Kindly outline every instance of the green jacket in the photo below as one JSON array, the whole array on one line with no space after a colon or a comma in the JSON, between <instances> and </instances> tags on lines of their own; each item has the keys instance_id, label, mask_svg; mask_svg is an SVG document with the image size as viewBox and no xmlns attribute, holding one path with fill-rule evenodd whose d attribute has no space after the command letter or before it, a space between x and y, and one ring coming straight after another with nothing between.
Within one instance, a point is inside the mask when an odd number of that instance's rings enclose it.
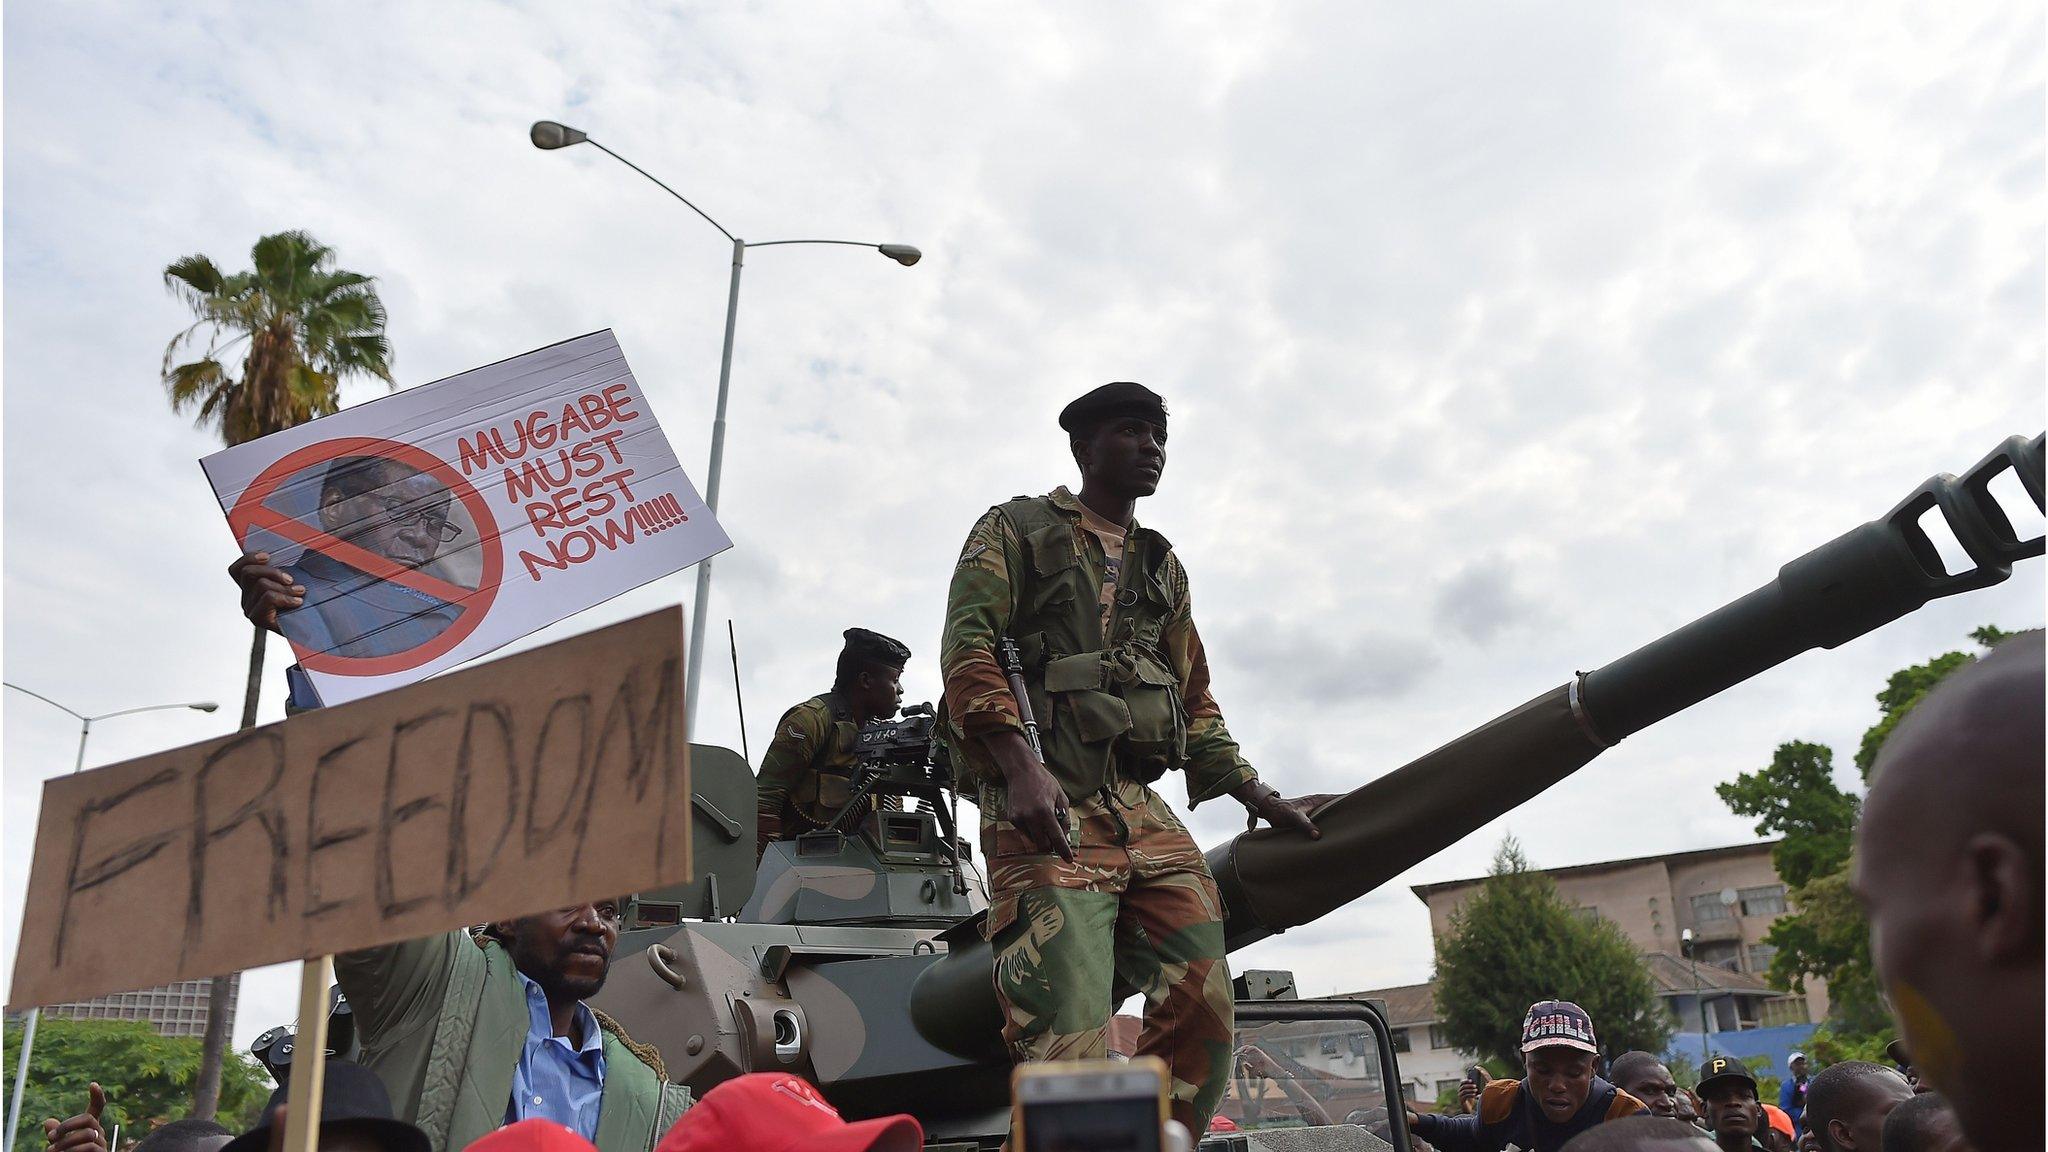
<instances>
[{"instance_id":1,"label":"green jacket","mask_svg":"<svg viewBox=\"0 0 2048 1152\"><path fill-rule=\"evenodd\" d=\"M422 1128L436 1152L456 1152L502 1125L509 1107L515 1071L531 1021L525 996L509 954L493 940L474 941L461 931L336 956L336 976L355 1016L363 1045L362 1062L383 1078L398 1116ZM610 1017L595 1012L604 1033L605 1070L596 1140L599 1152L650 1152L691 1102L688 1087L669 1082L656 1052L627 1038Z\"/></svg>"},{"instance_id":2,"label":"green jacket","mask_svg":"<svg viewBox=\"0 0 2048 1152\"><path fill-rule=\"evenodd\" d=\"M1111 618L1105 632L1099 604L1108 565L1100 541L1083 527L1078 499L1063 486L1045 497L1020 497L988 511L971 531L951 578L941 658L946 704L963 782L999 780L979 738L999 728L1021 728L1017 706L996 656L997 642L1006 635L1016 641L1048 769L1074 801L1120 776L1150 783L1167 770L1183 769L1191 807L1255 779L1211 694L1209 666L1192 617L1187 576L1165 537L1134 523L1128 527Z\"/></svg>"}]
</instances>

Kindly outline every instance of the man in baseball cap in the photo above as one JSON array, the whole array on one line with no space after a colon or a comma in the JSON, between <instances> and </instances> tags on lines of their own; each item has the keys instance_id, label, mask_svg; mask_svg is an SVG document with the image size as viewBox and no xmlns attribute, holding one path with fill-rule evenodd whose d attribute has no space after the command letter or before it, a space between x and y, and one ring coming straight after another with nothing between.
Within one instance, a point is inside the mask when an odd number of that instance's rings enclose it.
<instances>
[{"instance_id":1,"label":"man in baseball cap","mask_svg":"<svg viewBox=\"0 0 2048 1152\"><path fill-rule=\"evenodd\" d=\"M1726 1152L1744 1152L1765 1147L1758 1138L1762 1117L1757 1082L1752 1072L1742 1061L1726 1056L1713 1056L1700 1065L1697 1090L1704 1106L1707 1125L1719 1147Z\"/></svg>"},{"instance_id":2,"label":"man in baseball cap","mask_svg":"<svg viewBox=\"0 0 2048 1152\"><path fill-rule=\"evenodd\" d=\"M806 1080L784 1073L754 1073L728 1080L707 1092L674 1126L660 1144L656 1152L919 1152L923 1141L922 1127L912 1115L896 1115L848 1123Z\"/></svg>"},{"instance_id":3,"label":"man in baseball cap","mask_svg":"<svg viewBox=\"0 0 2048 1152\"><path fill-rule=\"evenodd\" d=\"M1590 1017L1576 1003L1545 999L1530 1006L1523 1023L1521 1044L1525 1075L1521 1080L1495 1078L1483 1091L1474 1115L1409 1115L1412 1131L1442 1149L1499 1152L1511 1146L1536 1152L1557 1152L1574 1136L1601 1123L1646 1111L1643 1103L1594 1074L1599 1049Z\"/></svg>"}]
</instances>

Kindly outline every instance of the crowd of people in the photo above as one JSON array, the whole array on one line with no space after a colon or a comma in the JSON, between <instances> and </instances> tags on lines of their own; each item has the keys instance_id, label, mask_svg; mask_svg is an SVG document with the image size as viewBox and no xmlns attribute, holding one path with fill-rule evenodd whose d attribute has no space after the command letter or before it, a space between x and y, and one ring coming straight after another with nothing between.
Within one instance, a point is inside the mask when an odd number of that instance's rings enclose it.
<instances>
[{"instance_id":1,"label":"crowd of people","mask_svg":"<svg viewBox=\"0 0 2048 1152\"><path fill-rule=\"evenodd\" d=\"M1176 767L1186 774L1191 804L1228 796L1281 831L1314 838L1317 797L1287 798L1260 779L1222 723L1188 607L1186 579L1163 538L1137 527L1131 508L1156 487L1166 457L1164 401L1128 382L1095 390L1061 413L1084 487L998 506L974 528L954 572L943 651L949 715L981 782L984 858L994 862L990 924L1006 1043L1017 1061L1106 1055L1112 973L1145 990L1148 1006L1138 1051L1165 1062L1172 1116L1190 1132L1204 1132L1234 1072L1220 897L1197 846L1146 781ZM1812 1073L1796 1060L1789 1092L1768 1104L1747 1065L1711 1057L1688 1093L1657 1056L1631 1051L1603 1066L1592 1019L1566 1000L1533 1004L1523 1025L1523 1075L1474 1086L1467 1113L1408 1117L1414 1135L1445 1152L1631 1148L2032 1151L2043 1146L2043 642L2039 631L2015 637L1941 683L1892 731L1873 770L1855 855L1854 885L1871 921L1871 950L1920 1088L1884 1065L1841 1061ZM337 957L336 976L360 1023L363 1064L332 1063L321 1128L354 1152L515 1152L544 1145L551 1152L908 1151L922 1136L909 1116L847 1124L811 1086L791 1075L743 1075L693 1100L651 1049L587 1002L603 985L622 922L622 900L604 900ZM813 725L791 724L791 765L762 806L815 819L814 758L849 717L893 708L908 648L875 633L851 634L838 697L821 702ZM1112 710L1141 764L1055 728L1041 751L1031 719L1050 691L1110 692L1077 686L1110 658L1138 660ZM304 588L282 570L238 562L245 613L263 625L303 605ZM96 1100L84 1115L45 1123L50 1152L105 1152ZM144 1139L142 1152L215 1152L228 1133L169 1124ZM1037 676L1018 691L999 638L1020 630L1020 602ZM275 1145L281 1094L229 1152ZM1144 948L1126 947L1116 928L1127 919L1143 925ZM1148 573L1142 592L1118 581L1124 571Z\"/></svg>"}]
</instances>

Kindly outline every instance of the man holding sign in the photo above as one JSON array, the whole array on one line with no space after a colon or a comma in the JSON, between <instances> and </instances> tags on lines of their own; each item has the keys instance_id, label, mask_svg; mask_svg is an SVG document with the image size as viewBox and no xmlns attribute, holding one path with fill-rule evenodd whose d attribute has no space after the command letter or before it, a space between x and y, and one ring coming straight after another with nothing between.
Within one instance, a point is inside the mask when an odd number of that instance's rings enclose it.
<instances>
[{"instance_id":1,"label":"man holding sign","mask_svg":"<svg viewBox=\"0 0 2048 1152\"><path fill-rule=\"evenodd\" d=\"M690 1105L689 1088L669 1081L658 1055L583 1001L602 989L623 913L619 900L603 900L491 925L478 938L459 932L336 956L335 973L363 1031L363 1061L385 1080L399 1117L423 1128L437 1152L456 1152L501 1125L535 1117L550 1119L594 1142L601 1152L646 1152Z\"/></svg>"}]
</instances>

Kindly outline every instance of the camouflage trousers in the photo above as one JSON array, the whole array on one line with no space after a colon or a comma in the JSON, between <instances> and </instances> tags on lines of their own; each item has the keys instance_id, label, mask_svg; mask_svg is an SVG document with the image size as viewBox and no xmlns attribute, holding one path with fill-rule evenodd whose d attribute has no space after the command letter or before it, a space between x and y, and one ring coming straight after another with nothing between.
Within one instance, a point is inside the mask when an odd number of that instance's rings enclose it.
<instances>
[{"instance_id":1,"label":"camouflage trousers","mask_svg":"<svg viewBox=\"0 0 2048 1152\"><path fill-rule=\"evenodd\" d=\"M1119 979L1146 999L1137 1055L1157 1055L1169 1066L1172 1114L1199 1135L1219 1103L1228 1079L1233 1010L1217 887L1197 846L1163 799L1145 785L1123 781L1073 804L1068 821L1075 862L1041 852L1006 819L1002 787L984 786L980 797L982 847L989 878L991 905L987 929L994 953L996 988L1005 1019L1004 1040L1017 1061L1106 1058L1114 986Z\"/></svg>"}]
</instances>

